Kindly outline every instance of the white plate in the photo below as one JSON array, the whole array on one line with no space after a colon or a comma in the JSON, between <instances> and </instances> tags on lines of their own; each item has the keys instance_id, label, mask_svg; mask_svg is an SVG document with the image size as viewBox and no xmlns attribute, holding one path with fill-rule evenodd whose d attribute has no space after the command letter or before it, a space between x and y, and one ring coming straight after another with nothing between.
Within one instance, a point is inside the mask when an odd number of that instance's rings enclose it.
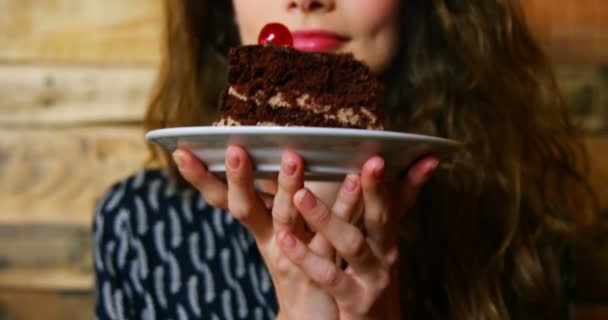
<instances>
[{"instance_id":1,"label":"white plate","mask_svg":"<svg viewBox=\"0 0 608 320\"><path fill-rule=\"evenodd\" d=\"M282 153L286 150L294 150L304 159L306 170L305 176L309 180L339 180L349 173L358 173L365 161L375 154L385 158L386 176L395 176L409 166L413 160L430 153L442 156L461 147L460 142L429 136L394 132L351 129L305 127L221 126L216 127L203 126L199 127L184 127L153 130L147 133L146 138L172 152L179 146L187 148L207 165L209 170L223 176L225 172L224 158L226 147L231 144L239 145L245 148L253 159L255 176L259 178L274 178L279 170Z\"/></svg>"}]
</instances>

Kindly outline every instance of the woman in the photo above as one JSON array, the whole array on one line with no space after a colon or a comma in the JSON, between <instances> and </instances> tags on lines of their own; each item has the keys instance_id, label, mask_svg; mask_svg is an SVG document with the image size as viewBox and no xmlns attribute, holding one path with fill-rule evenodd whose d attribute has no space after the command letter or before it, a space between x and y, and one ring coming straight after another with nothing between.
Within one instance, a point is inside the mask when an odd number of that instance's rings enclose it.
<instances>
[{"instance_id":1,"label":"woman","mask_svg":"<svg viewBox=\"0 0 608 320\"><path fill-rule=\"evenodd\" d=\"M278 180L259 185L264 193L255 190L247 151L233 145L227 149L227 184L213 176L188 151L179 149L172 155L151 146L151 160L165 170L145 170L111 188L96 210L95 227L98 318L149 318L406 319L567 319L571 294L567 247L578 225L591 219L595 201L584 176L585 153L567 116L548 62L526 27L518 1L387 0L213 1L167 1L166 49L156 92L145 118L146 129L208 124L216 118L219 90L224 86L225 58L228 47L256 43L259 30L268 22L280 22L293 29L323 29L345 35L344 40L320 49L312 42L296 44L299 50L351 51L381 77L388 89L385 101L390 130L429 134L463 141L467 148L439 166L434 156L419 160L397 184L389 186L383 175L383 158L369 158L359 175L350 175L336 188L304 184L301 158L294 152L285 152ZM362 209L363 222L356 226L352 219Z\"/></svg>"}]
</instances>

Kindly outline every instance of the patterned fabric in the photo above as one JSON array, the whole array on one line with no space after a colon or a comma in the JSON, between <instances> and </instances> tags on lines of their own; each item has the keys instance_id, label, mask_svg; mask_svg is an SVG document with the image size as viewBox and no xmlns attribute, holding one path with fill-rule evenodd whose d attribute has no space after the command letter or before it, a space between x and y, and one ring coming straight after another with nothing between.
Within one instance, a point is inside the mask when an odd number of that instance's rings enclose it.
<instances>
[{"instance_id":1,"label":"patterned fabric","mask_svg":"<svg viewBox=\"0 0 608 320\"><path fill-rule=\"evenodd\" d=\"M230 215L222 210L209 206L198 192L192 189L178 190L168 176L157 170L143 171L113 186L98 204L93 224L96 280L96 314L99 319L274 319L278 308L272 282L251 234Z\"/></svg>"},{"instance_id":2,"label":"patterned fabric","mask_svg":"<svg viewBox=\"0 0 608 320\"><path fill-rule=\"evenodd\" d=\"M196 319L274 319L278 308L274 290L270 277L251 234L229 214L222 210L209 206L198 192L192 189L177 190L168 177L159 170L143 171L113 186L100 201L96 209L93 228L96 282L96 319L169 319L173 320ZM562 261L562 277L567 303L564 312L564 319L572 319L572 304L574 300L574 272L572 259L567 247L561 247L560 254Z\"/></svg>"}]
</instances>

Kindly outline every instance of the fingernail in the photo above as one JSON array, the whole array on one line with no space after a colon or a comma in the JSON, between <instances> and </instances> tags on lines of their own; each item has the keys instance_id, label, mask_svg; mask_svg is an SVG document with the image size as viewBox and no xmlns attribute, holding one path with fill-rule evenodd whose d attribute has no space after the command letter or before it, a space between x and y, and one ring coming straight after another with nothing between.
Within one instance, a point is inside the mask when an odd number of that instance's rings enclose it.
<instances>
[{"instance_id":1,"label":"fingernail","mask_svg":"<svg viewBox=\"0 0 608 320\"><path fill-rule=\"evenodd\" d=\"M185 167L185 158L182 150L176 150L173 154L173 158L179 170L182 171Z\"/></svg>"},{"instance_id":2,"label":"fingernail","mask_svg":"<svg viewBox=\"0 0 608 320\"><path fill-rule=\"evenodd\" d=\"M348 192L352 192L356 190L357 186L357 180L356 176L350 175L349 174L346 178L344 185L344 189Z\"/></svg>"},{"instance_id":3,"label":"fingernail","mask_svg":"<svg viewBox=\"0 0 608 320\"><path fill-rule=\"evenodd\" d=\"M432 173L437 167L439 163L438 159L434 158L432 160L427 162L426 167L428 173Z\"/></svg>"},{"instance_id":4,"label":"fingernail","mask_svg":"<svg viewBox=\"0 0 608 320\"><path fill-rule=\"evenodd\" d=\"M287 160L283 161L282 169L285 175L286 174L287 176L291 176L295 173L296 169L296 165L292 159L285 159Z\"/></svg>"},{"instance_id":5,"label":"fingernail","mask_svg":"<svg viewBox=\"0 0 608 320\"><path fill-rule=\"evenodd\" d=\"M234 170L238 169L238 168L240 164L240 160L238 155L236 151L234 150L228 150L227 160L229 168Z\"/></svg>"},{"instance_id":6,"label":"fingernail","mask_svg":"<svg viewBox=\"0 0 608 320\"><path fill-rule=\"evenodd\" d=\"M295 247L296 243L296 241L294 237L290 234L288 232L282 231L279 234L279 238L282 245L287 248L291 249Z\"/></svg>"},{"instance_id":7,"label":"fingernail","mask_svg":"<svg viewBox=\"0 0 608 320\"><path fill-rule=\"evenodd\" d=\"M379 180L383 178L384 174L384 162L382 159L382 162L380 164L376 165L374 169L373 170L374 177Z\"/></svg>"},{"instance_id":8,"label":"fingernail","mask_svg":"<svg viewBox=\"0 0 608 320\"><path fill-rule=\"evenodd\" d=\"M432 175L435 171L438 166L439 162L436 158L433 158L433 160L426 163L426 172L424 177L424 181L427 181Z\"/></svg>"},{"instance_id":9,"label":"fingernail","mask_svg":"<svg viewBox=\"0 0 608 320\"><path fill-rule=\"evenodd\" d=\"M432 158L432 160L427 160L421 165L414 169L410 178L419 183L423 183L430 178L430 177L435 170L438 165L438 161L436 158Z\"/></svg>"},{"instance_id":10,"label":"fingernail","mask_svg":"<svg viewBox=\"0 0 608 320\"><path fill-rule=\"evenodd\" d=\"M299 191L298 191L295 196L297 202L300 203L301 207L306 210L310 210L314 208L316 205L316 201L312 194L306 190L304 189Z\"/></svg>"}]
</instances>

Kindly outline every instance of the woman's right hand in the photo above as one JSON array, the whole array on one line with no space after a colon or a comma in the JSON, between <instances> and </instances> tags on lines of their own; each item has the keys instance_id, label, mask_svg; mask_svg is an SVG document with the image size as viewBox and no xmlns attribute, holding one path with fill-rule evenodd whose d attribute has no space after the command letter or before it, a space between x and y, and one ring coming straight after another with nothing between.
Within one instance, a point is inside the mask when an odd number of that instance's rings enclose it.
<instances>
[{"instance_id":1,"label":"woman's right hand","mask_svg":"<svg viewBox=\"0 0 608 320\"><path fill-rule=\"evenodd\" d=\"M306 228L303 220L294 205L293 200L295 193L304 187L304 168L302 159L295 152L286 152L283 156L277 184L276 194L272 195L255 191L251 161L245 150L231 145L226 151L226 172L227 182L222 181L212 173L206 170L205 166L188 151L184 149L177 149L173 155L182 176L201 192L206 201L212 206L225 209L252 232L262 256L269 270L280 307L279 318L291 319L339 319L339 310L332 296L300 271L282 252L278 244L282 236L289 233L306 242L316 254L333 259L334 250L321 234L314 234ZM354 193L350 196L342 197L336 204L343 207L351 207L357 204L358 195Z\"/></svg>"},{"instance_id":2,"label":"woman's right hand","mask_svg":"<svg viewBox=\"0 0 608 320\"><path fill-rule=\"evenodd\" d=\"M399 318L399 312L394 300L397 295L396 282L389 280L385 285L373 275L385 274L387 279L394 278L390 275L397 271L396 257L392 253L396 244L393 236L395 219L399 218L391 208L406 210L415 202L418 192L437 164L432 157L419 162L412 166L406 179L398 182L399 188L389 190L378 173L384 170L383 160L374 157L366 162L360 175L348 175L333 205L329 207L317 199L317 209L307 208L296 194L305 194L303 176L303 160L294 152L286 152L283 157L275 196L260 194L254 188L251 162L246 152L240 147L228 147L226 161L227 184L205 169L201 162L185 150L177 150L174 155L183 176L199 190L210 205L226 209L252 232L272 278L280 308L279 319L378 319ZM352 255L345 251L344 235L357 233L360 237L372 237ZM343 273L341 284L350 283L349 290L345 291L328 284L339 284L324 278ZM366 224L366 236L351 222L355 216L362 213ZM337 271L336 253L354 265L343 272ZM305 227L303 216L314 229L315 233ZM375 264L366 263L375 260L381 261Z\"/></svg>"}]
</instances>

